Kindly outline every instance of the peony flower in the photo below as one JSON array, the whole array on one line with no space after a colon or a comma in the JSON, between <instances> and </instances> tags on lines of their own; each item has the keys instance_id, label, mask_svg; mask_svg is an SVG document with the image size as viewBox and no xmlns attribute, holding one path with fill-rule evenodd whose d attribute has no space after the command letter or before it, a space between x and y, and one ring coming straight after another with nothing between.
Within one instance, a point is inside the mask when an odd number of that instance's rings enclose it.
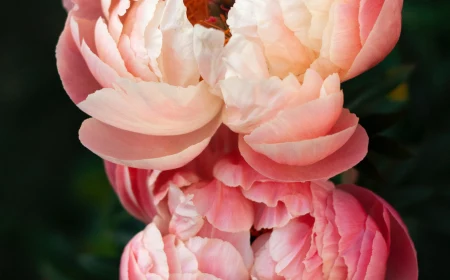
<instances>
[{"instance_id":1,"label":"peony flower","mask_svg":"<svg viewBox=\"0 0 450 280\"><path fill-rule=\"evenodd\" d=\"M284 227L274 228L272 232L261 235L252 245L255 255L255 261L252 271L252 276L256 279L336 279L411 280L418 279L418 272L415 249L406 228L397 212L383 200L368 190L352 185L341 185L331 192L324 189L317 191L313 197L312 211L308 214L292 220Z\"/></svg>"},{"instance_id":2,"label":"peony flower","mask_svg":"<svg viewBox=\"0 0 450 280\"><path fill-rule=\"evenodd\" d=\"M211 89L207 82L201 79L200 72L205 62L194 50L195 41L202 36L203 29L194 29L194 25L207 15L207 1L187 1L188 7L180 0L119 0L115 1L85 0L65 0L64 5L69 11L65 27L59 40L56 52L58 70L65 89L77 106L92 117L84 122L79 132L81 142L96 154L109 161L138 168L163 170L181 167L201 153L208 143L221 122L220 115L222 100L211 93ZM209 44L218 43L224 45L224 32L218 31L222 39Z\"/></svg>"},{"instance_id":3,"label":"peony flower","mask_svg":"<svg viewBox=\"0 0 450 280\"><path fill-rule=\"evenodd\" d=\"M343 107L343 93L340 88L340 80L337 74L331 75L324 79L315 71L311 69L307 70L302 85L294 75L290 74L283 79L276 77L269 77L263 73L249 75L245 68L262 69L254 65L266 63L257 59L252 62L250 58L241 65L232 66L232 72L237 75L225 79L220 82L220 86L226 107L223 116L223 122L239 135L239 148L242 155L249 164L260 173L269 178L285 181L306 181L330 178L352 167L362 160L367 153L368 143L368 137L365 131L358 123L358 118ZM253 43L245 41L249 54ZM227 47L231 45L234 37L232 37ZM254 57L259 53L253 51Z\"/></svg>"},{"instance_id":4,"label":"peony flower","mask_svg":"<svg viewBox=\"0 0 450 280\"><path fill-rule=\"evenodd\" d=\"M283 78L291 73L297 76L303 75L308 68L312 68L319 72L324 78L333 73L338 73L343 81L356 76L377 64L392 50L399 38L401 26L401 12L403 0L376 0L372 1L352 0L328 0L324 1L310 0L237 0L228 15L227 22L233 35L241 35L256 42L264 49L264 54L270 74Z\"/></svg>"},{"instance_id":5,"label":"peony flower","mask_svg":"<svg viewBox=\"0 0 450 280\"><path fill-rule=\"evenodd\" d=\"M145 229L134 237L125 248L122 256L120 268L120 280L157 279L186 279L203 279L213 280L217 279L230 280L245 280L249 279L249 273L248 269L244 264L243 258L236 248L230 242L217 238L213 238L195 236L183 241L172 234L162 235L155 224L149 224ZM247 250L251 253L250 245ZM247 242L249 246L249 240Z\"/></svg>"}]
</instances>

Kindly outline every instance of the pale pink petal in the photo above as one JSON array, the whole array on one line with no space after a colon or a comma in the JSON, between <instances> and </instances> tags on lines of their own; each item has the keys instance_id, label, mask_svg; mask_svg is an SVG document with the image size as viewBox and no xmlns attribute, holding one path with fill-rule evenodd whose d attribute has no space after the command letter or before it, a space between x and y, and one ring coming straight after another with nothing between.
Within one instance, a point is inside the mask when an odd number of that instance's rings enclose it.
<instances>
[{"instance_id":1,"label":"pale pink petal","mask_svg":"<svg viewBox=\"0 0 450 280\"><path fill-rule=\"evenodd\" d=\"M280 276L275 273L275 269L276 263L272 258L270 254L269 248L269 244L268 240L270 236L269 234L263 234L255 240L254 244L257 244L257 246L254 246L255 256L255 262L251 272L252 276L259 280L284 280L285 278Z\"/></svg>"},{"instance_id":2,"label":"pale pink petal","mask_svg":"<svg viewBox=\"0 0 450 280\"><path fill-rule=\"evenodd\" d=\"M334 153L346 144L354 133L356 128L358 125L358 118L353 114L349 117L350 113L346 110L343 110L340 118L334 126L339 126L344 128L338 132L336 128L331 128L329 134L325 136L292 142L270 143L258 143L260 139L256 138L258 142L248 141L249 136L244 136L244 139L252 149L266 156L277 163L284 164L302 166L307 166L321 161ZM301 135L304 137L310 137L310 135ZM266 134L277 133L272 131Z\"/></svg>"},{"instance_id":3,"label":"pale pink petal","mask_svg":"<svg viewBox=\"0 0 450 280\"><path fill-rule=\"evenodd\" d=\"M202 227L204 223L203 218L198 212L192 200L193 195L184 195L182 191L176 186L170 186L168 195L169 201L169 209L171 209L172 217L169 224L169 232L175 235L182 240L186 240L191 237L195 236Z\"/></svg>"},{"instance_id":4,"label":"pale pink petal","mask_svg":"<svg viewBox=\"0 0 450 280\"><path fill-rule=\"evenodd\" d=\"M239 78L248 79L261 79L270 78L265 57L263 51L263 47L261 43L255 39L250 39L238 34L233 34L224 49L224 58L223 58L227 68L226 78L235 76Z\"/></svg>"},{"instance_id":5,"label":"pale pink petal","mask_svg":"<svg viewBox=\"0 0 450 280\"><path fill-rule=\"evenodd\" d=\"M248 164L263 175L273 179L285 181L307 181L321 179L328 179L354 166L364 158L367 153L368 145L368 137L366 131L360 126L357 127L351 138L337 151L324 159L311 165L303 166L297 166L280 164L259 153L255 152L245 141L241 136L239 140L239 148L242 155Z\"/></svg>"},{"instance_id":6,"label":"pale pink petal","mask_svg":"<svg viewBox=\"0 0 450 280\"><path fill-rule=\"evenodd\" d=\"M250 242L250 233L248 230L234 233L225 232L213 227L209 222L205 222L202 228L197 234L197 236L202 237L219 239L231 243L238 252L240 253L247 268L251 267L253 263L253 253L252 248Z\"/></svg>"},{"instance_id":7,"label":"pale pink petal","mask_svg":"<svg viewBox=\"0 0 450 280\"><path fill-rule=\"evenodd\" d=\"M123 28L123 24L121 18L125 15L126 11L130 8L130 0L111 0L111 4L107 12L105 15L108 21L108 28L111 35L116 42L118 42L121 33ZM104 2L103 8L104 12L106 12L105 8L106 6ZM99 1L91 1L92 2L101 2Z\"/></svg>"},{"instance_id":8,"label":"pale pink petal","mask_svg":"<svg viewBox=\"0 0 450 280\"><path fill-rule=\"evenodd\" d=\"M161 55L158 61L163 75L163 81L175 86L186 86L198 83L200 76L193 49L193 27L187 17L187 10L182 0L167 0L165 10L160 25L163 41Z\"/></svg>"},{"instance_id":9,"label":"pale pink petal","mask_svg":"<svg viewBox=\"0 0 450 280\"><path fill-rule=\"evenodd\" d=\"M262 124L244 138L250 144L263 143L268 144L284 142L294 142L304 140L312 139L326 135L334 125L340 116L342 111L343 101L343 92L338 92L314 100L299 106L283 110L272 119Z\"/></svg>"},{"instance_id":10,"label":"pale pink petal","mask_svg":"<svg viewBox=\"0 0 450 280\"><path fill-rule=\"evenodd\" d=\"M220 181L215 180L205 185L199 185L198 187L189 189L187 193L193 193L194 195L193 201L199 212L206 217L209 223L219 230L230 232L238 232L248 230L252 227L254 215L252 203L243 196L239 188L233 188L225 186Z\"/></svg>"},{"instance_id":11,"label":"pale pink petal","mask_svg":"<svg viewBox=\"0 0 450 280\"><path fill-rule=\"evenodd\" d=\"M74 4L72 0L63 0L62 3L63 1L63 5L67 12L69 12L74 6Z\"/></svg>"},{"instance_id":12,"label":"pale pink petal","mask_svg":"<svg viewBox=\"0 0 450 280\"><path fill-rule=\"evenodd\" d=\"M170 275L172 278L172 274L177 273L196 273L198 270L198 263L194 254L190 250L186 248L185 244L177 239L174 235L170 234L163 237L164 244L164 251L167 257Z\"/></svg>"},{"instance_id":13,"label":"pale pink petal","mask_svg":"<svg viewBox=\"0 0 450 280\"><path fill-rule=\"evenodd\" d=\"M251 188L254 182L263 180L268 179L257 172L247 164L239 154L235 153L228 156L222 159L216 163L214 167L213 172L215 178L220 181L224 184L230 187L241 187L245 190Z\"/></svg>"},{"instance_id":14,"label":"pale pink petal","mask_svg":"<svg viewBox=\"0 0 450 280\"><path fill-rule=\"evenodd\" d=\"M190 133L178 136L154 136L135 133L119 129L108 125L94 119L89 119L83 122L79 132L79 136L82 144L104 159L117 163L137 168L162 170L173 169L183 166L198 155L207 145L209 141L220 124L220 118L218 116L205 126L197 130Z\"/></svg>"},{"instance_id":15,"label":"pale pink petal","mask_svg":"<svg viewBox=\"0 0 450 280\"><path fill-rule=\"evenodd\" d=\"M366 40L361 50L356 57L352 65L344 77L346 81L369 69L379 63L393 48L397 42L400 34L401 26L401 12L403 1L401 0L385 0L383 6L372 30Z\"/></svg>"},{"instance_id":16,"label":"pale pink petal","mask_svg":"<svg viewBox=\"0 0 450 280\"><path fill-rule=\"evenodd\" d=\"M96 23L95 30L95 43L97 52L100 59L104 62L109 65L122 77L133 78L126 68L124 62L118 49L116 43L110 34L104 21L100 17Z\"/></svg>"},{"instance_id":17,"label":"pale pink petal","mask_svg":"<svg viewBox=\"0 0 450 280\"><path fill-rule=\"evenodd\" d=\"M186 244L187 248L193 252L196 256L199 264L199 270L205 273L208 273L222 279L237 280L246 280L249 278L248 271L239 253L230 243L217 239L210 239L198 237L193 237Z\"/></svg>"},{"instance_id":18,"label":"pale pink petal","mask_svg":"<svg viewBox=\"0 0 450 280\"><path fill-rule=\"evenodd\" d=\"M215 86L219 80L224 78L225 72L225 66L222 59L223 55L225 39L223 32L212 28L206 28L198 24L194 26L194 34L193 49L197 62L199 68L199 72L203 79L211 86Z\"/></svg>"},{"instance_id":19,"label":"pale pink petal","mask_svg":"<svg viewBox=\"0 0 450 280\"><path fill-rule=\"evenodd\" d=\"M222 106L221 99L211 94L206 83L202 82L197 85L184 88L161 83L149 82L133 82L126 80L117 81L116 89L103 89L92 94L84 101L78 104L83 111L95 118L109 125L129 131L138 133L154 135L181 135L199 129L211 121L219 112Z\"/></svg>"},{"instance_id":20,"label":"pale pink petal","mask_svg":"<svg viewBox=\"0 0 450 280\"><path fill-rule=\"evenodd\" d=\"M68 19L56 47L56 52L57 68L65 90L74 103L78 103L84 100L88 95L101 88L101 87L91 73L73 38L70 27L70 19Z\"/></svg>"},{"instance_id":21,"label":"pale pink petal","mask_svg":"<svg viewBox=\"0 0 450 280\"><path fill-rule=\"evenodd\" d=\"M221 280L221 279L216 277L213 275L205 273L198 272L196 273L185 273L179 274L181 273L175 274L171 274L170 276L170 280Z\"/></svg>"},{"instance_id":22,"label":"pale pink petal","mask_svg":"<svg viewBox=\"0 0 450 280\"><path fill-rule=\"evenodd\" d=\"M236 34L240 34L251 37L257 37L257 30L256 11L254 8L260 0L240 0L235 2L233 6L230 10L228 14L227 23L229 26L233 35Z\"/></svg>"},{"instance_id":23,"label":"pale pink petal","mask_svg":"<svg viewBox=\"0 0 450 280\"><path fill-rule=\"evenodd\" d=\"M380 203L388 210L390 215L389 219L384 219L390 224L386 225L390 228L390 239L389 257L387 265L386 279L391 280L397 280L418 279L418 270L417 257L414 245L408 233L407 227L406 227L398 213L385 201L367 189L352 185L339 185L338 188L350 193L360 201L363 207L373 207L372 204ZM378 218L378 225L383 221ZM384 225L380 225L381 229Z\"/></svg>"}]
</instances>

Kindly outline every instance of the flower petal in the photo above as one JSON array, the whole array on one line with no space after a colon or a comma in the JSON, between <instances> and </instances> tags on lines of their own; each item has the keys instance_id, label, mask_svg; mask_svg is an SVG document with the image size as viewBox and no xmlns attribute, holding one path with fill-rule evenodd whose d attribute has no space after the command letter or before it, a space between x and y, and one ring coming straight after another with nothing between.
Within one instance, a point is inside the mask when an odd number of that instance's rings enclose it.
<instances>
[{"instance_id":1,"label":"flower petal","mask_svg":"<svg viewBox=\"0 0 450 280\"><path fill-rule=\"evenodd\" d=\"M239 141L239 148L243 157L252 167L263 175L273 179L285 181L308 181L320 179L328 179L352 167L364 158L367 153L368 145L368 136L364 129L358 125L352 136L339 150L322 160L313 164L305 166L296 166L276 163L267 157L254 151L245 141L241 135Z\"/></svg>"},{"instance_id":2,"label":"flower petal","mask_svg":"<svg viewBox=\"0 0 450 280\"><path fill-rule=\"evenodd\" d=\"M197 85L184 88L161 83L149 82L133 82L122 79L117 82L116 89L103 89L92 94L84 101L78 104L83 111L95 118L109 125L132 132L154 135L175 135L184 134L200 128L210 122L219 112L222 106L221 99L211 94L206 83L202 82Z\"/></svg>"},{"instance_id":3,"label":"flower petal","mask_svg":"<svg viewBox=\"0 0 450 280\"><path fill-rule=\"evenodd\" d=\"M154 136L135 133L119 129L108 125L94 119L89 119L83 122L79 132L79 136L82 144L104 159L117 163L138 168L164 170L177 168L183 166L199 154L207 145L209 141L220 124L220 115L205 126L197 130L190 133L178 136Z\"/></svg>"}]
</instances>

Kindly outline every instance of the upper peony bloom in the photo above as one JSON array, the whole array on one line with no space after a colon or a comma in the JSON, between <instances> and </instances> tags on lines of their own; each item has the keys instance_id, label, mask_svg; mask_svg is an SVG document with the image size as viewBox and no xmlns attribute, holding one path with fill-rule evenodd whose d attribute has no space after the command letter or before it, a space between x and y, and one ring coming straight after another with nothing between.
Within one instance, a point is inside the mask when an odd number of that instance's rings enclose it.
<instances>
[{"instance_id":1,"label":"upper peony bloom","mask_svg":"<svg viewBox=\"0 0 450 280\"><path fill-rule=\"evenodd\" d=\"M119 0L115 1L87 0L65 0L64 5L69 11L65 27L59 40L56 52L58 69L65 89L73 101L85 112L94 118L85 121L80 130L80 140L88 148L106 160L134 167L163 170L177 168L185 164L201 153L221 123L220 114L223 100L210 93L210 87L207 82L201 79L200 70L204 61L194 51L195 40L202 34L197 34L193 25L201 18L207 17L207 1L186 1L191 5L186 8L182 0ZM224 33L218 31L221 35L223 45Z\"/></svg>"},{"instance_id":2,"label":"upper peony bloom","mask_svg":"<svg viewBox=\"0 0 450 280\"><path fill-rule=\"evenodd\" d=\"M401 26L401 12L403 0L327 0L323 1L313 0L237 0L228 15L227 22L233 35L242 35L262 45L270 74L284 78L290 73L300 77L308 68L313 68L325 77L333 73L339 73L342 80L347 80L360 74L377 64L392 50L399 38Z\"/></svg>"},{"instance_id":3,"label":"upper peony bloom","mask_svg":"<svg viewBox=\"0 0 450 280\"><path fill-rule=\"evenodd\" d=\"M328 279L413 280L418 279L418 270L415 250L406 228L396 211L382 199L366 189L351 185L342 185L331 191L320 189L314 193L312 201L312 211L308 214L292 220L284 227L276 228L270 233L263 234L252 244L255 254L255 261L252 271L252 276L259 280L288 279Z\"/></svg>"},{"instance_id":4,"label":"upper peony bloom","mask_svg":"<svg viewBox=\"0 0 450 280\"><path fill-rule=\"evenodd\" d=\"M214 237L205 237L193 236L184 241L173 234L168 234L163 236L155 224L149 224L145 229L134 237L126 247L122 256L120 268L120 280L140 280L144 279L181 280L249 280L249 274L248 268L244 264L243 258L237 249L230 242ZM251 254L250 240L247 238L248 249Z\"/></svg>"}]
</instances>

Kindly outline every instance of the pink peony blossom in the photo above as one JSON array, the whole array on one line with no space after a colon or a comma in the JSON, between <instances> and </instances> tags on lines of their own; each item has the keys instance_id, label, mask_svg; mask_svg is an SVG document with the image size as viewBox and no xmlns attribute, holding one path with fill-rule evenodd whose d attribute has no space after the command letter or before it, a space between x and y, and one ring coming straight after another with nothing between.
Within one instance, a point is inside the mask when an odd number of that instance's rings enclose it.
<instances>
[{"instance_id":1,"label":"pink peony blossom","mask_svg":"<svg viewBox=\"0 0 450 280\"><path fill-rule=\"evenodd\" d=\"M66 91L79 108L94 118L84 121L79 133L81 142L92 151L108 161L139 168L165 170L181 167L198 155L205 148L221 122L220 115L222 100L211 93L211 89L206 81L201 81L202 58L194 51L194 44L207 28L194 29L193 24L188 19L196 16L199 10L187 10L182 0L141 0L137 1L123 0L112 1L90 0L65 0L64 5L69 11L65 27L58 42L56 53L58 70ZM213 42L209 42L207 38L203 40L211 45L224 43L224 33L217 30L221 35Z\"/></svg>"},{"instance_id":2,"label":"pink peony blossom","mask_svg":"<svg viewBox=\"0 0 450 280\"><path fill-rule=\"evenodd\" d=\"M244 76L234 76L221 81L220 86L226 107L223 116L223 122L234 131L240 134L239 141L239 148L242 155L249 164L260 173L270 178L285 181L305 181L330 178L352 167L362 160L367 153L368 143L368 137L365 131L358 123L358 118L343 107L343 93L340 88L340 80L338 75L334 74L323 80L315 70L308 69L306 73L302 85L292 73L283 79L276 77L267 78L260 74L255 78ZM247 73L245 65L236 65L232 73Z\"/></svg>"},{"instance_id":3,"label":"pink peony blossom","mask_svg":"<svg viewBox=\"0 0 450 280\"><path fill-rule=\"evenodd\" d=\"M310 213L292 220L284 227L274 228L272 232L261 235L252 245L255 255L255 261L252 271L252 276L259 280L270 279L333 279L410 280L418 279L418 272L415 249L405 226L396 211L383 200L368 190L352 185L342 185L331 191L323 189L317 190L312 198L312 209Z\"/></svg>"},{"instance_id":4,"label":"pink peony blossom","mask_svg":"<svg viewBox=\"0 0 450 280\"><path fill-rule=\"evenodd\" d=\"M269 71L272 75L284 78L291 73L297 76L304 74L307 68L312 68L319 72L324 78L333 73L338 73L343 81L356 76L377 64L392 50L399 38L401 26L401 12L403 0L328 0L324 1L310 0L237 0L229 13L227 22L230 27L233 36L241 35L254 42L263 48Z\"/></svg>"}]
</instances>

